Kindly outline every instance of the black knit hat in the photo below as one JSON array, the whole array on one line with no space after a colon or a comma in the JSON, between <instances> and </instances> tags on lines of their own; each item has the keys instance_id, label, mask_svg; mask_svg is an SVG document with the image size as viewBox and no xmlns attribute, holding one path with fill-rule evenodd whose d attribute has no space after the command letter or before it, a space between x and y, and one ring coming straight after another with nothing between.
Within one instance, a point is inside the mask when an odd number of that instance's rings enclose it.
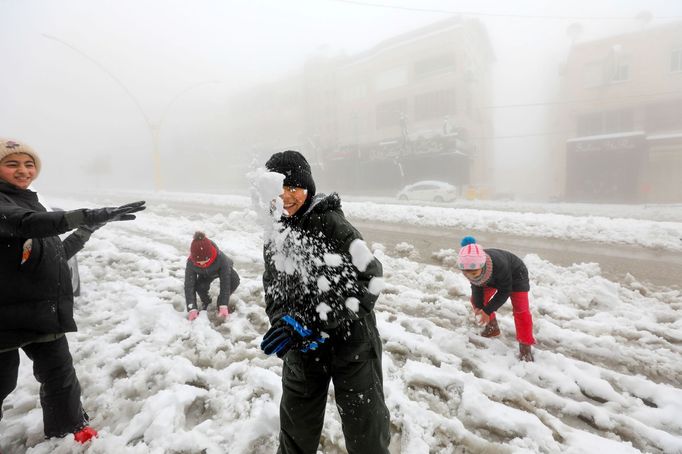
<instances>
[{"instance_id":1,"label":"black knit hat","mask_svg":"<svg viewBox=\"0 0 682 454\"><path fill-rule=\"evenodd\" d=\"M266 167L269 171L279 173L285 176L283 183L284 186L299 187L307 190L309 198L315 195L316 190L315 183L312 176L310 165L302 154L296 151L288 150L287 151L274 153L266 163Z\"/></svg>"}]
</instances>

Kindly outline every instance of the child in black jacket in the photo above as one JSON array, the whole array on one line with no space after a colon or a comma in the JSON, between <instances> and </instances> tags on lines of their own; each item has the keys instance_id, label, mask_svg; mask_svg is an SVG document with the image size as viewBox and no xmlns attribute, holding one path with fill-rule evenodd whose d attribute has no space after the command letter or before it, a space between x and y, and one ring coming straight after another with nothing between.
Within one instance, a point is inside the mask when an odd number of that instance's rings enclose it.
<instances>
[{"instance_id":1,"label":"child in black jacket","mask_svg":"<svg viewBox=\"0 0 682 454\"><path fill-rule=\"evenodd\" d=\"M119 207L50 212L39 202L37 193L28 188L41 171L41 161L37 153L28 145L12 140L0 138L0 417L2 419L2 402L16 388L20 361L19 349L23 350L33 364L34 377L41 383L40 392L45 437L62 437L72 434L76 441L84 443L97 435L97 431L88 425L90 421L81 404L81 391L65 334L77 330L73 315L73 292L67 260L83 248L93 232L108 222L136 219L134 213L145 209L144 202L137 202ZM58 235L71 231L75 231L62 241Z\"/></svg>"},{"instance_id":2,"label":"child in black jacket","mask_svg":"<svg viewBox=\"0 0 682 454\"><path fill-rule=\"evenodd\" d=\"M217 301L218 309L218 317L227 318L229 314L228 307L228 302L231 295L237 288L240 282L239 274L234 270L233 261L220 250L215 243L208 239L203 232L197 231L194 235L186 265L185 278L185 292L188 318L191 322L198 317L199 309L197 305L197 293L202 303L202 309L206 310L211 302L209 295L209 288L214 279L219 278L220 290Z\"/></svg>"},{"instance_id":3,"label":"child in black jacket","mask_svg":"<svg viewBox=\"0 0 682 454\"><path fill-rule=\"evenodd\" d=\"M280 433L278 453L318 453L330 383L334 385L335 402L341 418L347 453L389 454L390 416L383 393L382 358L382 344L377 327L374 308L380 292L383 273L382 265L365 244L359 231L345 218L338 194L318 194L308 161L298 151L288 150L271 155L266 164L266 170L282 175L281 212L272 234L265 237L263 286L266 311L271 323L270 329L265 333L261 347L266 354L276 354L283 359L282 372L282 394L280 404Z\"/></svg>"},{"instance_id":4,"label":"child in black jacket","mask_svg":"<svg viewBox=\"0 0 682 454\"><path fill-rule=\"evenodd\" d=\"M529 287L528 269L520 258L508 251L499 249L484 249L478 245L473 237L467 236L461 242L461 248L458 255L457 266L471 283L472 294L471 301L476 315L485 327L481 335L485 337L497 337L500 333L495 312L511 297L517 338L520 348L520 359L524 361L534 361L530 346L535 343L532 331L532 317L529 307L528 297Z\"/></svg>"}]
</instances>

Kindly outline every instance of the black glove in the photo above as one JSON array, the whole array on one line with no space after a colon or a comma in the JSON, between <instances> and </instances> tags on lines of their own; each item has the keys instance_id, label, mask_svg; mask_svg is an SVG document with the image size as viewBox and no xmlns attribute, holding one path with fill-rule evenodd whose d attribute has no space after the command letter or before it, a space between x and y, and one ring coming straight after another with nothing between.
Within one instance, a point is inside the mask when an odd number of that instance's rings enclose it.
<instances>
[{"instance_id":1,"label":"black glove","mask_svg":"<svg viewBox=\"0 0 682 454\"><path fill-rule=\"evenodd\" d=\"M99 224L86 225L82 225L78 228L88 232L91 234L93 233L100 228L106 224L104 223L97 223Z\"/></svg>"},{"instance_id":2,"label":"black glove","mask_svg":"<svg viewBox=\"0 0 682 454\"><path fill-rule=\"evenodd\" d=\"M289 350L293 349L305 352L312 350L316 350L320 344L324 343L326 339L318 335L313 335L313 331L305 327L291 315L286 314L274 320L271 327L264 336L261 345L261 349L268 355L275 353L278 357L282 358Z\"/></svg>"},{"instance_id":3,"label":"black glove","mask_svg":"<svg viewBox=\"0 0 682 454\"><path fill-rule=\"evenodd\" d=\"M90 226L115 221L135 220L136 216L133 213L141 211L145 209L145 201L139 201L116 207L110 207L95 209L85 209L84 214L85 220L84 224Z\"/></svg>"},{"instance_id":4,"label":"black glove","mask_svg":"<svg viewBox=\"0 0 682 454\"><path fill-rule=\"evenodd\" d=\"M132 220L136 218L135 213L146 209L145 201L139 201L116 207L109 207L94 209L83 209L66 212L65 217L69 228L73 228L86 226L91 229L95 230L108 222Z\"/></svg>"}]
</instances>

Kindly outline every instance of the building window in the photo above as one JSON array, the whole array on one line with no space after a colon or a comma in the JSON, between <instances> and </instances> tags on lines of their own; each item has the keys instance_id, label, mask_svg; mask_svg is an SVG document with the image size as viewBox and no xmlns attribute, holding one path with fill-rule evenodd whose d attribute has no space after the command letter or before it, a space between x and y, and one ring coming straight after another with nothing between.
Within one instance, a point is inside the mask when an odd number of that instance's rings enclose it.
<instances>
[{"instance_id":1,"label":"building window","mask_svg":"<svg viewBox=\"0 0 682 454\"><path fill-rule=\"evenodd\" d=\"M682 130L682 98L676 100L664 103L652 104L646 108L646 116L645 123L648 132L669 132Z\"/></svg>"},{"instance_id":2,"label":"building window","mask_svg":"<svg viewBox=\"0 0 682 454\"><path fill-rule=\"evenodd\" d=\"M353 101L365 98L368 92L367 85L361 82L356 83L349 82L345 86L341 91L341 101Z\"/></svg>"},{"instance_id":3,"label":"building window","mask_svg":"<svg viewBox=\"0 0 682 454\"><path fill-rule=\"evenodd\" d=\"M611 75L609 82L621 82L629 80L629 63L624 59L617 59L613 64Z\"/></svg>"},{"instance_id":4,"label":"building window","mask_svg":"<svg viewBox=\"0 0 682 454\"><path fill-rule=\"evenodd\" d=\"M682 48L678 49L676 49L672 51L670 68L672 72L678 72L682 71Z\"/></svg>"},{"instance_id":5,"label":"building window","mask_svg":"<svg viewBox=\"0 0 682 454\"><path fill-rule=\"evenodd\" d=\"M392 126L400 126L401 122L401 117L405 117L406 104L407 104L405 99L399 99L381 103L376 106L376 128L379 129Z\"/></svg>"},{"instance_id":6,"label":"building window","mask_svg":"<svg viewBox=\"0 0 682 454\"><path fill-rule=\"evenodd\" d=\"M603 86L604 84L622 82L629 80L630 76L629 71L630 63L627 57L620 54L618 55L612 55L608 58L595 61L586 64L583 69L583 86L586 88L593 88Z\"/></svg>"},{"instance_id":7,"label":"building window","mask_svg":"<svg viewBox=\"0 0 682 454\"><path fill-rule=\"evenodd\" d=\"M374 86L377 91L381 91L399 87L407 85L408 81L407 72L405 68L393 68L393 69L385 71L377 75L374 80Z\"/></svg>"},{"instance_id":8,"label":"building window","mask_svg":"<svg viewBox=\"0 0 682 454\"><path fill-rule=\"evenodd\" d=\"M583 84L585 88L592 88L601 86L604 82L604 66L602 61L594 61L596 62L591 62L585 65L583 72Z\"/></svg>"},{"instance_id":9,"label":"building window","mask_svg":"<svg viewBox=\"0 0 682 454\"><path fill-rule=\"evenodd\" d=\"M607 134L632 131L634 127L634 116L632 110L616 110L582 115L577 118L577 136L587 136Z\"/></svg>"},{"instance_id":10,"label":"building window","mask_svg":"<svg viewBox=\"0 0 682 454\"><path fill-rule=\"evenodd\" d=\"M437 56L424 59L415 62L414 69L415 78L421 78L444 73L453 72L455 69L455 54L443 54Z\"/></svg>"},{"instance_id":11,"label":"building window","mask_svg":"<svg viewBox=\"0 0 682 454\"><path fill-rule=\"evenodd\" d=\"M415 120L419 121L437 117L441 118L447 115L453 115L456 113L455 94L455 89L449 89L447 90L440 90L426 93L416 96L414 105L415 111Z\"/></svg>"}]
</instances>

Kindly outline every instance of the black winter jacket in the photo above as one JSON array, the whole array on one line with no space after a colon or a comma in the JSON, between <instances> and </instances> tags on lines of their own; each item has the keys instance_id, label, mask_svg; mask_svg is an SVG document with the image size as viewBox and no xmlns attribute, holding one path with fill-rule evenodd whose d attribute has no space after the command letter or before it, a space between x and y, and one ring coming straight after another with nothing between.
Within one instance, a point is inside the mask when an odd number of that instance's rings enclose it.
<instances>
[{"instance_id":1,"label":"black winter jacket","mask_svg":"<svg viewBox=\"0 0 682 454\"><path fill-rule=\"evenodd\" d=\"M353 355L358 359L365 359L380 354L381 346L373 310L379 291L369 292L370 281L383 275L381 263L366 249L370 263L364 263L368 257L361 254L357 257L359 267L354 264L349 248L354 240L362 240L362 236L346 219L343 213L339 196L334 193L328 196L319 193L315 196L305 213L282 218L282 228L264 244L265 271L263 277L267 313L271 321L279 315L285 313L293 315L315 331L329 333L331 340L322 346L331 349L343 356Z\"/></svg>"},{"instance_id":2,"label":"black winter jacket","mask_svg":"<svg viewBox=\"0 0 682 454\"><path fill-rule=\"evenodd\" d=\"M73 293L67 260L82 248L89 237L80 232L71 234L62 242L58 235L69 231L64 212L48 212L39 202L36 192L19 188L0 180L0 350L17 347L31 342L48 334L76 331L76 325L73 316ZM23 246L27 239L32 239L32 250L28 260L21 265Z\"/></svg>"},{"instance_id":3,"label":"black winter jacket","mask_svg":"<svg viewBox=\"0 0 682 454\"><path fill-rule=\"evenodd\" d=\"M498 310L506 301L512 292L526 292L530 289L529 284L528 271L522 260L511 252L504 250L491 248L485 249L485 253L490 257L493 265L492 273L490 277L482 286L471 284L472 294L472 301L475 306L489 315ZM497 291L488 304L484 306L484 287L491 287L497 289Z\"/></svg>"},{"instance_id":4,"label":"black winter jacket","mask_svg":"<svg viewBox=\"0 0 682 454\"><path fill-rule=\"evenodd\" d=\"M220 290L217 301L218 306L222 305L227 306L231 293L238 287L240 280L238 273L234 269L232 260L219 250L216 244L211 242L218 252L216 259L211 265L205 268L199 267L194 264L191 259L187 258L184 286L187 310L188 312L194 309L198 309L196 302L197 279L206 279L212 281L216 278L219 278L220 286Z\"/></svg>"}]
</instances>

